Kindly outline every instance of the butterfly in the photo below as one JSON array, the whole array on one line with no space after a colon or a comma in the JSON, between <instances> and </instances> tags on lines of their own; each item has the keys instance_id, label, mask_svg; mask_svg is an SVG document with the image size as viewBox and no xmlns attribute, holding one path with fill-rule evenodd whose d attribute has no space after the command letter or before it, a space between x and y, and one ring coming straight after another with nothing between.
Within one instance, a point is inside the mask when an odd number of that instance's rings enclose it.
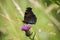
<instances>
[{"instance_id":1,"label":"butterfly","mask_svg":"<svg viewBox=\"0 0 60 40\"><path fill-rule=\"evenodd\" d=\"M27 7L25 12L24 17L23 23L30 24L36 24L37 19L35 14L32 12L32 8L31 7Z\"/></svg>"}]
</instances>

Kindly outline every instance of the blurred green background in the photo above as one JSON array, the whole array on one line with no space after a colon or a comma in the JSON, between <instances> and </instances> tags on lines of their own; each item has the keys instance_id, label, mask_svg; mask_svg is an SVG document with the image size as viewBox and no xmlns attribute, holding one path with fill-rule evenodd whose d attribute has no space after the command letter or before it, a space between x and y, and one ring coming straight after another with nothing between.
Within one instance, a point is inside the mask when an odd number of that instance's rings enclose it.
<instances>
[{"instance_id":1,"label":"blurred green background","mask_svg":"<svg viewBox=\"0 0 60 40\"><path fill-rule=\"evenodd\" d=\"M0 34L0 40L31 40L27 37L26 37L24 32L22 30L21 32L21 27L26 24L22 23L23 18L25 11L27 7L32 7L32 10L37 17L37 23L33 25L30 26L32 26L31 31L32 32L36 33L34 40L60 40L60 0L0 0L0 32L3 32L1 33Z\"/></svg>"}]
</instances>

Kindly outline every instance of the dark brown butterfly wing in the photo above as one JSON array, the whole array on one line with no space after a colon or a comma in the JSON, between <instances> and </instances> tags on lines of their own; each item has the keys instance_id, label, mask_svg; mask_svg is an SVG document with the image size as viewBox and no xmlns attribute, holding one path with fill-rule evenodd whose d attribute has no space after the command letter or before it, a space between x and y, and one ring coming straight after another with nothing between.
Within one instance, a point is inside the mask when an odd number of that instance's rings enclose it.
<instances>
[{"instance_id":1,"label":"dark brown butterfly wing","mask_svg":"<svg viewBox=\"0 0 60 40\"><path fill-rule=\"evenodd\" d=\"M32 10L27 9L27 11L25 13L24 17L24 21L23 22L27 24L35 24L37 20L37 19L33 12L32 11Z\"/></svg>"}]
</instances>

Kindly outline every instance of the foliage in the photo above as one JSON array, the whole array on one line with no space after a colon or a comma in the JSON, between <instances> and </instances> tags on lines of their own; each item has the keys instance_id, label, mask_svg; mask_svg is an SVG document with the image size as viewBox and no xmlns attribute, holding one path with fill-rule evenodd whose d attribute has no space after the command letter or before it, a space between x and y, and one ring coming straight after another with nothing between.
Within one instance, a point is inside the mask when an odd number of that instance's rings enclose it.
<instances>
[{"instance_id":1,"label":"foliage","mask_svg":"<svg viewBox=\"0 0 60 40\"><path fill-rule=\"evenodd\" d=\"M34 13L37 17L37 23L35 25L31 25L32 27L30 31L33 31L31 32L36 33L35 38L35 40L60 40L59 36L60 38L60 17L59 19L60 15L60 0L34 0L36 1L32 0L0 0L0 31L2 31L3 32L5 36L3 36L2 37L3 39L2 40L31 40L29 38L25 36L24 32L21 31L21 27L25 24L23 22L22 24L23 16L21 16L25 14L24 13L27 7L32 7L32 9ZM15 5L18 4L17 6ZM6 34L7 35L5 35L5 34ZM0 38L1 39L1 36Z\"/></svg>"}]
</instances>

